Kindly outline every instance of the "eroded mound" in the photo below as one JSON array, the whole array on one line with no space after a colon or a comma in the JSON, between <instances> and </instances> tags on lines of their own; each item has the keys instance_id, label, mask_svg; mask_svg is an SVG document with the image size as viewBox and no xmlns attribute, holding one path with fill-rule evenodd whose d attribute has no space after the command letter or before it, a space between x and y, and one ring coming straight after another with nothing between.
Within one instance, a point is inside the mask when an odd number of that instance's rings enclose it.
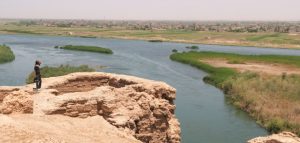
<instances>
[{"instance_id":1,"label":"eroded mound","mask_svg":"<svg viewBox=\"0 0 300 143\"><path fill-rule=\"evenodd\" d=\"M64 83L48 87L50 88L48 89L54 89L58 90L57 95L59 95L67 93L81 92L85 92L90 91L98 87L105 86L109 86L117 88L125 87L126 85L137 84L134 82L121 79L111 78L103 76L104 77L99 76L101 77L79 77L74 79L70 79L68 80Z\"/></svg>"},{"instance_id":2,"label":"eroded mound","mask_svg":"<svg viewBox=\"0 0 300 143\"><path fill-rule=\"evenodd\" d=\"M84 118L96 116L100 116L119 130L133 136L140 141L148 143L175 143L180 142L180 130L179 123L174 114L175 106L173 102L176 96L176 90L164 83L147 80L129 76L100 73L74 73L66 76L44 79L43 89L37 93L32 93L32 89L33 85L29 85L24 87L0 87L0 113L9 114L26 113L36 115L62 115L66 116Z\"/></svg>"}]
</instances>

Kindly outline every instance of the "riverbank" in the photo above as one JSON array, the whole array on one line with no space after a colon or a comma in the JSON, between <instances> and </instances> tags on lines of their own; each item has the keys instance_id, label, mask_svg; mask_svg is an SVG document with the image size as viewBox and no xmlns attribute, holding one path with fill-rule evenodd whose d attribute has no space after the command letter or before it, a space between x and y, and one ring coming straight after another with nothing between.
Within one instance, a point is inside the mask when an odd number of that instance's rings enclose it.
<instances>
[{"instance_id":1,"label":"riverbank","mask_svg":"<svg viewBox=\"0 0 300 143\"><path fill-rule=\"evenodd\" d=\"M199 31L177 30L137 30L117 29L113 29L90 27L50 27L38 25L21 26L11 25L5 25L0 27L0 33L5 34L10 33L19 34L17 33L30 34L57 35L62 36L84 37L97 38L113 38L124 39L137 40L154 41L175 42L182 43L205 44L217 45L236 46L248 46L259 47L282 48L289 48L300 49L300 35L296 34L280 33L253 33L231 32L203 32Z\"/></svg>"},{"instance_id":2,"label":"riverbank","mask_svg":"<svg viewBox=\"0 0 300 143\"><path fill-rule=\"evenodd\" d=\"M252 117L256 119L258 123L266 128L270 133L277 133L283 131L291 131L295 133L299 136L300 134L300 108L300 99L299 95L300 91L298 87L300 83L300 76L296 74L291 74L284 72L279 75L269 74L264 72L252 71L251 70L240 71L234 68L219 67L207 62L203 62L203 60L209 61L210 60L222 60L227 61L227 64L245 64L252 62L267 64L277 64L280 68L282 64L288 67L300 68L300 56L288 56L266 55L243 55L222 53L210 52L190 52L186 53L176 53L170 56L172 60L187 64L208 72L210 75L204 78L205 81L214 85L222 89L227 96L228 101L237 107L249 113Z\"/></svg>"},{"instance_id":3,"label":"riverbank","mask_svg":"<svg viewBox=\"0 0 300 143\"><path fill-rule=\"evenodd\" d=\"M13 52L10 48L11 47L9 47L5 45L0 45L0 64L1 64L13 61L15 58L15 56Z\"/></svg>"}]
</instances>

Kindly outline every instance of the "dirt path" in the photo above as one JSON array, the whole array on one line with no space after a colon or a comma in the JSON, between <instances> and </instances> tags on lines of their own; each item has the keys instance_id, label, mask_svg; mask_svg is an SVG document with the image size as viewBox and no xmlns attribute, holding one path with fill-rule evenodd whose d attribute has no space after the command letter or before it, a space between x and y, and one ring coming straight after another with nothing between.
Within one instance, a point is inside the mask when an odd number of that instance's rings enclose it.
<instances>
[{"instance_id":1,"label":"dirt path","mask_svg":"<svg viewBox=\"0 0 300 143\"><path fill-rule=\"evenodd\" d=\"M0 115L0 142L3 143L88 143L139 143L141 143L134 138L130 139L127 134L125 134L114 127L107 122L100 116L91 117L86 119L72 118L64 116L57 115L45 116L37 116L30 114L27 115L21 114L19 115L14 115L8 116L4 115Z\"/></svg>"},{"instance_id":2,"label":"dirt path","mask_svg":"<svg viewBox=\"0 0 300 143\"><path fill-rule=\"evenodd\" d=\"M211 65L215 67L223 67L232 68L237 70L240 72L250 71L258 73L263 73L275 75L282 75L283 73L290 74L300 74L300 68L293 67L291 66L276 64L258 63L250 62L242 64L231 64L227 62L229 61L217 59L211 59L207 60L202 60L200 61Z\"/></svg>"}]
</instances>

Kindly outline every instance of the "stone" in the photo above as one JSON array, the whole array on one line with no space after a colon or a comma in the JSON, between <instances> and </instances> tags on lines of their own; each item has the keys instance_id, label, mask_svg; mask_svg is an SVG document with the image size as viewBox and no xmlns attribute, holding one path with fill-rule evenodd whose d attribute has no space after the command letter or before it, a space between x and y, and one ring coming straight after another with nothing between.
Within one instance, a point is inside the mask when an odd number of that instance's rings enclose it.
<instances>
[{"instance_id":1,"label":"stone","mask_svg":"<svg viewBox=\"0 0 300 143\"><path fill-rule=\"evenodd\" d=\"M10 108L5 108L0 111L4 114L10 114L14 111Z\"/></svg>"}]
</instances>

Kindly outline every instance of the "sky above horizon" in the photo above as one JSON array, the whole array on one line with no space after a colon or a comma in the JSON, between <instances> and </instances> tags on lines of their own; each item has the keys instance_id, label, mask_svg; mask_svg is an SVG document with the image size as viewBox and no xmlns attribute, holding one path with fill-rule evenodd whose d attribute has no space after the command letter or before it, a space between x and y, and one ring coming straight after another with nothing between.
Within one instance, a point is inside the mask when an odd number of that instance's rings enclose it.
<instances>
[{"instance_id":1,"label":"sky above horizon","mask_svg":"<svg viewBox=\"0 0 300 143\"><path fill-rule=\"evenodd\" d=\"M109 20L113 19L118 20L259 20L300 21L300 0L0 0L0 18L23 18L46 19L100 19Z\"/></svg>"}]
</instances>

